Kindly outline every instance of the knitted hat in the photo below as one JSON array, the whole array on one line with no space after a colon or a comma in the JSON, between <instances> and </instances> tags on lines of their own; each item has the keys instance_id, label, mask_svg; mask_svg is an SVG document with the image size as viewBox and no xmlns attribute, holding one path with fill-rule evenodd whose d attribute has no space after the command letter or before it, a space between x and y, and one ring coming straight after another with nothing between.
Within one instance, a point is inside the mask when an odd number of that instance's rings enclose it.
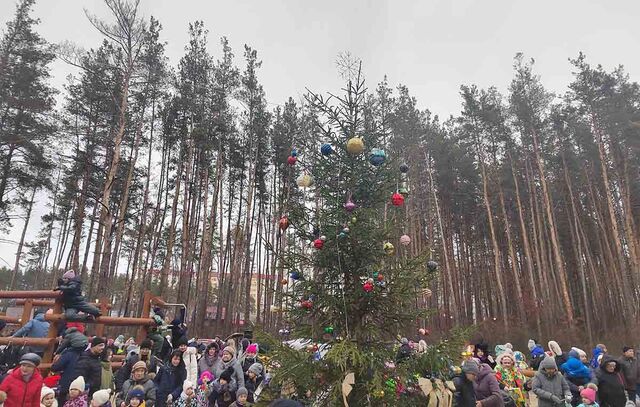
<instances>
[{"instance_id":1,"label":"knitted hat","mask_svg":"<svg viewBox=\"0 0 640 407\"><path fill-rule=\"evenodd\" d=\"M495 360L497 364L501 365L501 363L504 358L508 358L511 359L511 360L514 365L516 361L514 356L513 353L507 351L498 355Z\"/></svg>"},{"instance_id":2,"label":"knitted hat","mask_svg":"<svg viewBox=\"0 0 640 407\"><path fill-rule=\"evenodd\" d=\"M40 364L41 360L40 356L34 353L25 353L21 358L19 363L20 365L25 364L32 365L32 366L36 367Z\"/></svg>"},{"instance_id":3,"label":"knitted hat","mask_svg":"<svg viewBox=\"0 0 640 407\"><path fill-rule=\"evenodd\" d=\"M195 387L194 383L188 380L185 380L182 387L184 392L186 392L186 390L190 388L194 389Z\"/></svg>"},{"instance_id":4,"label":"knitted hat","mask_svg":"<svg viewBox=\"0 0 640 407\"><path fill-rule=\"evenodd\" d=\"M77 322L67 322L66 325L66 329L65 334L68 333L71 328L76 328L77 331L83 334L84 334L85 330L85 326L83 323Z\"/></svg>"},{"instance_id":5,"label":"knitted hat","mask_svg":"<svg viewBox=\"0 0 640 407\"><path fill-rule=\"evenodd\" d=\"M240 387L236 392L236 396L238 397L242 395L248 395L248 390L244 387Z\"/></svg>"},{"instance_id":6,"label":"knitted hat","mask_svg":"<svg viewBox=\"0 0 640 407\"><path fill-rule=\"evenodd\" d=\"M227 382L231 382L231 378L234 372L233 368L228 368L221 373L219 379L224 380Z\"/></svg>"},{"instance_id":7,"label":"knitted hat","mask_svg":"<svg viewBox=\"0 0 640 407\"><path fill-rule=\"evenodd\" d=\"M214 380L214 378L213 374L209 371L206 370L202 372L199 378L199 383L203 383L204 381L204 379L206 379L210 382Z\"/></svg>"},{"instance_id":8,"label":"knitted hat","mask_svg":"<svg viewBox=\"0 0 640 407\"><path fill-rule=\"evenodd\" d=\"M84 376L79 376L74 380L72 381L70 385L69 390L71 390L75 389L80 391L83 392L85 391L85 381L83 377Z\"/></svg>"},{"instance_id":9,"label":"knitted hat","mask_svg":"<svg viewBox=\"0 0 640 407\"><path fill-rule=\"evenodd\" d=\"M76 277L74 270L69 270L63 274L62 278L65 279L72 279Z\"/></svg>"},{"instance_id":10,"label":"knitted hat","mask_svg":"<svg viewBox=\"0 0 640 407\"><path fill-rule=\"evenodd\" d=\"M254 363L248 368L248 372L252 372L257 376L258 376L262 373L263 367L260 363Z\"/></svg>"},{"instance_id":11,"label":"knitted hat","mask_svg":"<svg viewBox=\"0 0 640 407\"><path fill-rule=\"evenodd\" d=\"M43 386L41 390L40 400L45 399L43 398L50 394L55 394L54 390L46 386Z\"/></svg>"},{"instance_id":12,"label":"knitted hat","mask_svg":"<svg viewBox=\"0 0 640 407\"><path fill-rule=\"evenodd\" d=\"M409 343L408 339L403 337L403 339L402 337L400 341L401 343L401 344L405 345Z\"/></svg>"},{"instance_id":13,"label":"knitted hat","mask_svg":"<svg viewBox=\"0 0 640 407\"><path fill-rule=\"evenodd\" d=\"M633 350L633 347L625 346L624 345L622 352L625 353L630 350Z\"/></svg>"},{"instance_id":14,"label":"knitted hat","mask_svg":"<svg viewBox=\"0 0 640 407\"><path fill-rule=\"evenodd\" d=\"M594 403L596 399L596 392L594 389L590 388L585 388L580 392L580 396L588 400L592 403Z\"/></svg>"},{"instance_id":15,"label":"knitted hat","mask_svg":"<svg viewBox=\"0 0 640 407\"><path fill-rule=\"evenodd\" d=\"M111 389L105 389L97 391L93 394L92 401L94 401L100 406L104 405L106 403L110 400Z\"/></svg>"},{"instance_id":16,"label":"knitted hat","mask_svg":"<svg viewBox=\"0 0 640 407\"><path fill-rule=\"evenodd\" d=\"M139 369L144 369L146 373L147 369L147 366L145 362L143 361L139 361L135 363L132 368L131 371L134 372Z\"/></svg>"},{"instance_id":17,"label":"knitted hat","mask_svg":"<svg viewBox=\"0 0 640 407\"><path fill-rule=\"evenodd\" d=\"M465 360L463 364L462 365L462 369L463 373L477 375L479 374L479 366L475 361L471 360Z\"/></svg>"},{"instance_id":18,"label":"knitted hat","mask_svg":"<svg viewBox=\"0 0 640 407\"><path fill-rule=\"evenodd\" d=\"M533 339L529 339L527 345L530 352L535 348L536 344L534 340Z\"/></svg>"},{"instance_id":19,"label":"knitted hat","mask_svg":"<svg viewBox=\"0 0 640 407\"><path fill-rule=\"evenodd\" d=\"M539 368L540 370L545 369L557 369L557 365L554 358L552 357L546 356L541 362Z\"/></svg>"},{"instance_id":20,"label":"knitted hat","mask_svg":"<svg viewBox=\"0 0 640 407\"><path fill-rule=\"evenodd\" d=\"M246 352L247 353L257 354L258 352L258 346L256 343L252 343L254 344L251 344L247 347Z\"/></svg>"},{"instance_id":21,"label":"knitted hat","mask_svg":"<svg viewBox=\"0 0 640 407\"><path fill-rule=\"evenodd\" d=\"M127 397L130 401L131 398L136 398L142 400L144 400L145 394L144 388L140 385L136 385L129 391Z\"/></svg>"},{"instance_id":22,"label":"knitted hat","mask_svg":"<svg viewBox=\"0 0 640 407\"><path fill-rule=\"evenodd\" d=\"M223 350L223 353L228 353L233 357L235 357L235 352L236 352L234 348L230 346L226 346Z\"/></svg>"},{"instance_id":23,"label":"knitted hat","mask_svg":"<svg viewBox=\"0 0 640 407\"><path fill-rule=\"evenodd\" d=\"M151 340L147 339L146 339L141 342L140 347L142 349L152 349L153 345Z\"/></svg>"},{"instance_id":24,"label":"knitted hat","mask_svg":"<svg viewBox=\"0 0 640 407\"><path fill-rule=\"evenodd\" d=\"M91 341L91 347L99 346L100 344L104 344L106 343L104 339L104 338L96 336Z\"/></svg>"}]
</instances>

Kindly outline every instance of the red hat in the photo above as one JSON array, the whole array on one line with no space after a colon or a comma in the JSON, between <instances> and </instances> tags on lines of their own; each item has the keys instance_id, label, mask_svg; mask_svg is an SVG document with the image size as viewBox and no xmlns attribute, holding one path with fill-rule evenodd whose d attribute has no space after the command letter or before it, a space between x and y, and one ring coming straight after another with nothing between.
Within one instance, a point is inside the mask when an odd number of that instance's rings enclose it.
<instances>
[{"instance_id":1,"label":"red hat","mask_svg":"<svg viewBox=\"0 0 640 407\"><path fill-rule=\"evenodd\" d=\"M69 328L75 327L80 333L84 334L85 332L85 325L81 323L77 322L67 322L66 325L67 330Z\"/></svg>"}]
</instances>

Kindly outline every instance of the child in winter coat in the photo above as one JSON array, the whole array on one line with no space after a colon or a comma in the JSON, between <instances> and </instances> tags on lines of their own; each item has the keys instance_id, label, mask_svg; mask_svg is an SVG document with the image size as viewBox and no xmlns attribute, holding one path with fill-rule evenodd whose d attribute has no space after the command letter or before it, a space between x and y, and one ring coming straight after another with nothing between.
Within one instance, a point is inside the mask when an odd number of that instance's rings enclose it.
<instances>
[{"instance_id":1,"label":"child in winter coat","mask_svg":"<svg viewBox=\"0 0 640 407\"><path fill-rule=\"evenodd\" d=\"M145 407L145 391L142 386L136 385L128 392L127 397L129 399L129 403L127 407Z\"/></svg>"},{"instance_id":2,"label":"child in winter coat","mask_svg":"<svg viewBox=\"0 0 640 407\"><path fill-rule=\"evenodd\" d=\"M85 391L85 381L83 377L84 376L80 376L73 381L72 381L69 388L68 399L64 404L63 407L88 407L88 395Z\"/></svg>"},{"instance_id":3,"label":"child in winter coat","mask_svg":"<svg viewBox=\"0 0 640 407\"><path fill-rule=\"evenodd\" d=\"M600 407L596 401L597 386L593 385L594 384L590 384L579 393L582 399L582 403L577 406L579 407Z\"/></svg>"},{"instance_id":4,"label":"child in winter coat","mask_svg":"<svg viewBox=\"0 0 640 407\"><path fill-rule=\"evenodd\" d=\"M208 371L203 371L198 382L198 385L195 390L196 394L197 404L198 407L208 407L209 405L208 398L211 392L212 388L212 383L214 380L213 374Z\"/></svg>"},{"instance_id":5,"label":"child in winter coat","mask_svg":"<svg viewBox=\"0 0 640 407\"><path fill-rule=\"evenodd\" d=\"M183 384L183 390L178 400L177 399L173 407L197 407L197 400L195 388L195 384L187 379Z\"/></svg>"},{"instance_id":6,"label":"child in winter coat","mask_svg":"<svg viewBox=\"0 0 640 407\"><path fill-rule=\"evenodd\" d=\"M67 321L83 321L97 318L101 315L100 310L96 307L88 304L82 294L82 282L75 274L74 270L69 270L63 274L62 278L58 280L58 286L53 291L62 291L62 300L65 311L65 317ZM82 316L78 313L84 312L86 315Z\"/></svg>"},{"instance_id":7,"label":"child in winter coat","mask_svg":"<svg viewBox=\"0 0 640 407\"><path fill-rule=\"evenodd\" d=\"M219 378L212 383L212 390L209 399L209 404L213 406L222 407L229 407L235 400L235 393L238 386L233 377L234 373L234 369L230 367L222 372Z\"/></svg>"},{"instance_id":8,"label":"child in winter coat","mask_svg":"<svg viewBox=\"0 0 640 407\"><path fill-rule=\"evenodd\" d=\"M53 389L49 388L50 387L43 386L41 392L41 397L40 406L43 407L58 407L58 403L55 397L55 393Z\"/></svg>"},{"instance_id":9,"label":"child in winter coat","mask_svg":"<svg viewBox=\"0 0 640 407\"><path fill-rule=\"evenodd\" d=\"M93 395L91 402L90 407L113 407L110 401L111 393L112 389L101 389L103 390L96 391Z\"/></svg>"},{"instance_id":10,"label":"child in winter coat","mask_svg":"<svg viewBox=\"0 0 640 407\"><path fill-rule=\"evenodd\" d=\"M246 388L242 387L241 387L237 390L236 395L236 401L229 406L232 407L244 407L249 406L252 404L247 401L248 396L248 392Z\"/></svg>"}]
</instances>

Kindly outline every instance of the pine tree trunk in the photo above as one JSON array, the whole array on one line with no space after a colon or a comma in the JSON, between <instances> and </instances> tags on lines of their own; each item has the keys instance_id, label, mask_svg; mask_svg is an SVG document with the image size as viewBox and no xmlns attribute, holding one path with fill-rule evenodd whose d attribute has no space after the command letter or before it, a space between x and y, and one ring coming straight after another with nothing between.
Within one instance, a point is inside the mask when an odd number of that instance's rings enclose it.
<instances>
[{"instance_id":1,"label":"pine tree trunk","mask_svg":"<svg viewBox=\"0 0 640 407\"><path fill-rule=\"evenodd\" d=\"M30 197L25 215L25 219L24 226L22 231L17 250L16 255L15 263L9 287L8 290L10 291L14 289L17 277L20 271L20 262L21 256L26 234L30 220L37 188L33 186L32 192Z\"/></svg>"},{"instance_id":2,"label":"pine tree trunk","mask_svg":"<svg viewBox=\"0 0 640 407\"><path fill-rule=\"evenodd\" d=\"M171 259L175 242L178 203L180 199L180 191L182 175L183 159L179 157L178 169L176 173L175 190L173 199L170 224L167 238L166 251L161 272L160 279L159 296L163 295L167 286L169 269L171 265ZM160 232L162 229L160 226Z\"/></svg>"}]
</instances>

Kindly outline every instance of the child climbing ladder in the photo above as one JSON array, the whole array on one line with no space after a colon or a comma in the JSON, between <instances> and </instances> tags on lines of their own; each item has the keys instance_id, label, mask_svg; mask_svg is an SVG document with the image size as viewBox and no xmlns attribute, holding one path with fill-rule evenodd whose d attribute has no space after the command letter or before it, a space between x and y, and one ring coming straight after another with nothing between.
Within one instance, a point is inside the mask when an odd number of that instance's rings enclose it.
<instances>
[{"instance_id":1,"label":"child climbing ladder","mask_svg":"<svg viewBox=\"0 0 640 407\"><path fill-rule=\"evenodd\" d=\"M88 304L82 294L82 282L72 269L63 274L62 278L58 280L58 287L53 291L61 291L63 305L65 309L65 317L67 321L82 321L91 320L101 316L100 310L96 307ZM79 314L84 313L85 315Z\"/></svg>"}]
</instances>

